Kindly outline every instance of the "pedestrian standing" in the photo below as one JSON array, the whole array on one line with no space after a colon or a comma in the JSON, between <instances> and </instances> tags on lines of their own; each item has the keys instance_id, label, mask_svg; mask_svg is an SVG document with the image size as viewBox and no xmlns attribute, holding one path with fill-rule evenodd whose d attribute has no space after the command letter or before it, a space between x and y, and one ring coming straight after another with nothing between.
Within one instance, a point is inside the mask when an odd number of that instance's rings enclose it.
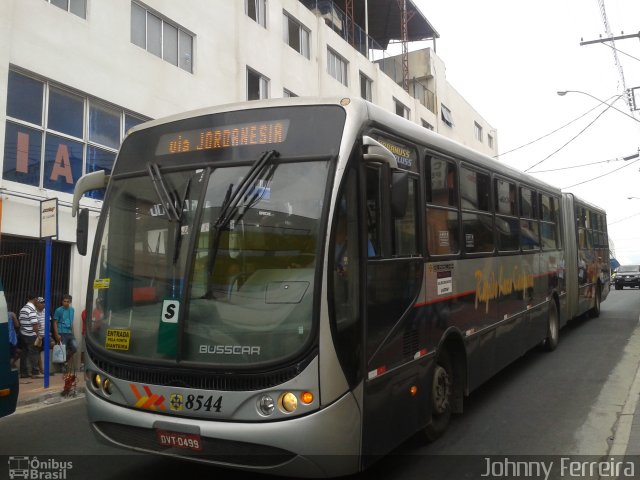
<instances>
[{"instance_id":1,"label":"pedestrian standing","mask_svg":"<svg viewBox=\"0 0 640 480\"><path fill-rule=\"evenodd\" d=\"M16 369L16 361L19 356L19 349L18 334L20 327L20 325L14 312L8 312L8 328L9 334L10 356L10 361L11 369Z\"/></svg>"},{"instance_id":2,"label":"pedestrian standing","mask_svg":"<svg viewBox=\"0 0 640 480\"><path fill-rule=\"evenodd\" d=\"M78 348L77 342L74 336L73 331L74 309L71 305L72 300L72 296L68 294L63 295L62 305L56 309L53 316L54 336L56 343L62 343L66 346L67 354L67 363L70 363L71 359Z\"/></svg>"},{"instance_id":3,"label":"pedestrian standing","mask_svg":"<svg viewBox=\"0 0 640 480\"><path fill-rule=\"evenodd\" d=\"M38 333L39 343L37 340L36 344L38 349L38 363L40 374L44 375L44 371L42 353L46 347L50 349L53 347L52 340L50 334L48 341L45 341L44 334L45 336L45 301L43 297L38 297L35 304L37 312L39 330ZM53 376L53 371L49 373Z\"/></svg>"},{"instance_id":4,"label":"pedestrian standing","mask_svg":"<svg viewBox=\"0 0 640 480\"><path fill-rule=\"evenodd\" d=\"M29 295L28 301L20 311L19 315L20 329L20 334L23 346L20 357L20 370L21 378L42 378L39 374L38 362L39 352L35 344L39 331L36 303L38 303L38 295ZM31 369L29 374L29 365Z\"/></svg>"}]
</instances>

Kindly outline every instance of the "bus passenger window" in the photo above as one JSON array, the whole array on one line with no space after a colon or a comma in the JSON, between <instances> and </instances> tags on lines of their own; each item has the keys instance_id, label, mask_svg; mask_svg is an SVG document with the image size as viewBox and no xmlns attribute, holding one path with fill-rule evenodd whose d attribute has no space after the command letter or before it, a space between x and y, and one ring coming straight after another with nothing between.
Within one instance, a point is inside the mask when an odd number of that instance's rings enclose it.
<instances>
[{"instance_id":1,"label":"bus passenger window","mask_svg":"<svg viewBox=\"0 0 640 480\"><path fill-rule=\"evenodd\" d=\"M520 216L524 218L537 218L537 208L536 193L532 190L524 187L520 189L520 205L521 209Z\"/></svg>"},{"instance_id":2,"label":"bus passenger window","mask_svg":"<svg viewBox=\"0 0 640 480\"><path fill-rule=\"evenodd\" d=\"M433 204L443 206L450 206L454 207L458 205L456 165L455 163L436 158L431 158L428 163L428 178L431 181L427 183L427 202Z\"/></svg>"},{"instance_id":3,"label":"bus passenger window","mask_svg":"<svg viewBox=\"0 0 640 480\"><path fill-rule=\"evenodd\" d=\"M495 186L496 208L496 213L515 216L517 215L516 200L516 188L515 184L499 179L495 179Z\"/></svg>"},{"instance_id":4,"label":"bus passenger window","mask_svg":"<svg viewBox=\"0 0 640 480\"><path fill-rule=\"evenodd\" d=\"M479 214L463 213L462 219L463 225L463 240L466 253L488 253L494 251L493 222L492 216L488 215Z\"/></svg>"},{"instance_id":5,"label":"bus passenger window","mask_svg":"<svg viewBox=\"0 0 640 480\"><path fill-rule=\"evenodd\" d=\"M515 218L496 216L495 220L496 224L496 230L498 237L498 250L503 252L508 251L519 251L519 220Z\"/></svg>"},{"instance_id":6,"label":"bus passenger window","mask_svg":"<svg viewBox=\"0 0 640 480\"><path fill-rule=\"evenodd\" d=\"M408 193L407 208L405 214L402 218L394 218L394 254L399 256L414 255L418 253L417 230L417 194L418 190L417 183L417 179L410 177L408 187Z\"/></svg>"},{"instance_id":7,"label":"bus passenger window","mask_svg":"<svg viewBox=\"0 0 640 480\"><path fill-rule=\"evenodd\" d=\"M481 173L465 168L461 168L460 182L461 186L461 204L462 208L490 212L490 179L488 174Z\"/></svg>"},{"instance_id":8,"label":"bus passenger window","mask_svg":"<svg viewBox=\"0 0 640 480\"><path fill-rule=\"evenodd\" d=\"M427 247L430 255L450 255L459 253L459 225L458 212L456 211L434 208L428 208L426 212Z\"/></svg>"},{"instance_id":9,"label":"bus passenger window","mask_svg":"<svg viewBox=\"0 0 640 480\"><path fill-rule=\"evenodd\" d=\"M522 219L520 223L520 239L521 247L523 251L534 250L538 250L540 247L538 222L534 220L526 220Z\"/></svg>"}]
</instances>

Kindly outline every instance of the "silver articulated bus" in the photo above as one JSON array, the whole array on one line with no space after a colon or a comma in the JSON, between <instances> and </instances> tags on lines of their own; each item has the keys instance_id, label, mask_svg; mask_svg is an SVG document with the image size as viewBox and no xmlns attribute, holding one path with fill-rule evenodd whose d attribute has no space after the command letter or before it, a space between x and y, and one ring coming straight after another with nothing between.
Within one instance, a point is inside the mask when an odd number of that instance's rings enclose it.
<instances>
[{"instance_id":1,"label":"silver articulated bus","mask_svg":"<svg viewBox=\"0 0 640 480\"><path fill-rule=\"evenodd\" d=\"M362 100L297 98L244 103L187 113L135 127L124 140L112 172L93 172L78 181L74 198L74 214L85 191L107 187L93 247L87 302L87 404L92 427L99 438L123 447L258 472L311 477L339 476L362 470L420 430L429 441L445 433L451 414L462 412L464 396L508 364L539 344L553 351L565 321L589 310L596 315L609 287L605 213L550 186ZM86 212L80 215L78 247L86 251Z\"/></svg>"}]
</instances>

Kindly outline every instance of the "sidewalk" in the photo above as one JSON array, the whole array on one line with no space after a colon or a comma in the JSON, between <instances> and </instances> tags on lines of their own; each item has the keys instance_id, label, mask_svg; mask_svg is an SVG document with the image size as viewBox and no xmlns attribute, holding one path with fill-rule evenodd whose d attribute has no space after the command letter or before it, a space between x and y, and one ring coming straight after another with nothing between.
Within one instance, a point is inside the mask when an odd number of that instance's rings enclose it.
<instances>
[{"instance_id":1,"label":"sidewalk","mask_svg":"<svg viewBox=\"0 0 640 480\"><path fill-rule=\"evenodd\" d=\"M49 377L49 384L48 388L44 388L44 384L45 378L20 378L19 383L18 407L42 402L51 403L56 403L63 397L64 385L64 374L56 371L54 375ZM83 394L85 390L84 371L76 371L76 377L75 388L71 387L69 397L73 398L75 389L75 396Z\"/></svg>"}]
</instances>

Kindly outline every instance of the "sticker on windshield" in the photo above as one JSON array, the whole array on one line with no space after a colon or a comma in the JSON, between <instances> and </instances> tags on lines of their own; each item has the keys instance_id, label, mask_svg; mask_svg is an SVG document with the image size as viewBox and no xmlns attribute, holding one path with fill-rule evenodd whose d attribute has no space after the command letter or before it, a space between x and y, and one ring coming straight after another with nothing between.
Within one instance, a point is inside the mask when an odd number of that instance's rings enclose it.
<instances>
[{"instance_id":1,"label":"sticker on windshield","mask_svg":"<svg viewBox=\"0 0 640 480\"><path fill-rule=\"evenodd\" d=\"M105 342L105 348L113 350L129 350L131 334L131 330L121 329L108 329L107 332Z\"/></svg>"},{"instance_id":2,"label":"sticker on windshield","mask_svg":"<svg viewBox=\"0 0 640 480\"><path fill-rule=\"evenodd\" d=\"M93 288L96 289L108 289L110 286L110 278L106 278L102 279L95 279L93 284Z\"/></svg>"},{"instance_id":3,"label":"sticker on windshield","mask_svg":"<svg viewBox=\"0 0 640 480\"><path fill-rule=\"evenodd\" d=\"M178 300L172 299L165 299L163 302L161 321L165 323L178 323L178 318L180 303Z\"/></svg>"}]
</instances>

